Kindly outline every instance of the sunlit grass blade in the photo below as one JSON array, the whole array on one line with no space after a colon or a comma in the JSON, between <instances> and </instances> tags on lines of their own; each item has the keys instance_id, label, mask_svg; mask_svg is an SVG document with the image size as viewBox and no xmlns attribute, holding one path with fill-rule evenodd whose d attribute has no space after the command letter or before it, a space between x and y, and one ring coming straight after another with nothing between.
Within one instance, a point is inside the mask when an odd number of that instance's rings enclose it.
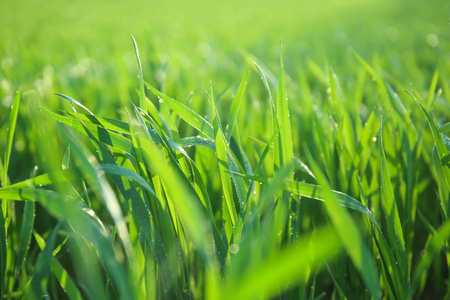
<instances>
[{"instance_id":1,"label":"sunlit grass blade","mask_svg":"<svg viewBox=\"0 0 450 300\"><path fill-rule=\"evenodd\" d=\"M404 119L406 115L406 110L403 104L398 95L387 82L385 82L369 64L355 51L353 51L357 59L376 82L382 97L390 103L400 117Z\"/></svg>"},{"instance_id":2,"label":"sunlit grass blade","mask_svg":"<svg viewBox=\"0 0 450 300\"><path fill-rule=\"evenodd\" d=\"M277 118L279 123L280 129L279 152L279 161L280 165L285 165L291 163L293 159L293 148L292 133L288 103L288 99L286 89L284 72L284 68L283 64L282 55L280 55L280 71L278 80L277 101L276 110L277 108ZM293 179L293 175L289 177Z\"/></svg>"},{"instance_id":3,"label":"sunlit grass blade","mask_svg":"<svg viewBox=\"0 0 450 300\"><path fill-rule=\"evenodd\" d=\"M139 56L139 52L137 44L135 39L133 35L131 35L133 43L135 50L135 52L139 68L139 95L140 99L139 104L140 108L147 112L147 105L145 97L144 81L142 68L141 61Z\"/></svg>"},{"instance_id":4,"label":"sunlit grass blade","mask_svg":"<svg viewBox=\"0 0 450 300\"><path fill-rule=\"evenodd\" d=\"M349 153L355 152L355 146L356 142L349 113L350 113L348 106L345 100L338 78L336 74L333 69L329 66L329 79L331 92L331 96L337 113L338 113L339 121L343 123L344 142L344 146L348 149Z\"/></svg>"},{"instance_id":5,"label":"sunlit grass blade","mask_svg":"<svg viewBox=\"0 0 450 300\"><path fill-rule=\"evenodd\" d=\"M276 131L278 135L275 135L275 139L273 142L274 151L275 159L274 165L278 163L279 159L280 158L277 158L275 153L277 153L278 149L278 137L280 129L279 121L277 115L277 110L275 106L275 104L273 100L271 91L267 80L265 74L260 66L255 62L254 63L254 64L257 68L264 85L269 97L269 104L271 112L272 120L272 133L273 135ZM283 75L284 77L284 72Z\"/></svg>"},{"instance_id":6,"label":"sunlit grass blade","mask_svg":"<svg viewBox=\"0 0 450 300\"><path fill-rule=\"evenodd\" d=\"M201 116L180 102L162 93L150 85L146 83L146 86L159 98L163 101L177 114L184 120L192 126L198 130L205 136L211 139L214 137L214 130L212 125Z\"/></svg>"},{"instance_id":7,"label":"sunlit grass blade","mask_svg":"<svg viewBox=\"0 0 450 300\"><path fill-rule=\"evenodd\" d=\"M70 97L63 94L57 93L54 94L62 98L71 102L72 107L76 114L76 108L75 110L74 104L82 108L88 112L90 113L90 115L94 116L94 115L91 111L78 101Z\"/></svg>"},{"instance_id":8,"label":"sunlit grass blade","mask_svg":"<svg viewBox=\"0 0 450 300\"><path fill-rule=\"evenodd\" d=\"M20 103L20 91L17 91L13 101L13 106L12 104L10 115L8 127L8 131L6 147L4 154L2 181L3 188L9 184L8 173L9 166L11 153L12 149L13 140L15 132Z\"/></svg>"},{"instance_id":9,"label":"sunlit grass blade","mask_svg":"<svg viewBox=\"0 0 450 300\"><path fill-rule=\"evenodd\" d=\"M225 224L226 232L229 239L231 237L232 229L235 225L237 216L235 207L234 202L233 190L230 176L230 172L228 164L228 157L227 152L229 149L226 143L225 137L224 137L215 104L214 100L215 101L212 88L212 82L211 84L210 95L210 100L212 120L214 128L214 132L216 149L217 161L221 179L226 211L224 211L224 215L226 213L229 218L229 223Z\"/></svg>"},{"instance_id":10,"label":"sunlit grass blade","mask_svg":"<svg viewBox=\"0 0 450 300\"><path fill-rule=\"evenodd\" d=\"M74 169L68 168L70 169L56 171L49 173L45 173L29 179L15 183L7 187L15 189L37 186L42 186L51 184L59 182L65 182L69 180L73 177L73 173Z\"/></svg>"},{"instance_id":11,"label":"sunlit grass blade","mask_svg":"<svg viewBox=\"0 0 450 300\"><path fill-rule=\"evenodd\" d=\"M94 125L100 126L105 128L111 131L119 132L120 133L129 134L130 131L128 123L121 120L109 118L107 118L91 115L77 113L66 111L62 111L72 117L80 120L84 122L88 122L93 124Z\"/></svg>"},{"instance_id":12,"label":"sunlit grass blade","mask_svg":"<svg viewBox=\"0 0 450 300\"><path fill-rule=\"evenodd\" d=\"M298 169L299 169L306 173L310 176L315 179L315 176L307 165L302 161L296 157L294 157L294 164L297 170Z\"/></svg>"},{"instance_id":13,"label":"sunlit grass blade","mask_svg":"<svg viewBox=\"0 0 450 300\"><path fill-rule=\"evenodd\" d=\"M436 88L438 82L439 74L439 70L436 70L433 75L429 90L426 104L428 108L430 108L433 101Z\"/></svg>"},{"instance_id":14,"label":"sunlit grass blade","mask_svg":"<svg viewBox=\"0 0 450 300\"><path fill-rule=\"evenodd\" d=\"M249 72L247 69L243 77L236 92L230 109L227 128L227 134L226 132L227 139L227 143L230 143L231 136L232 136L237 117L238 112L242 101L244 97L245 89L247 84L247 80Z\"/></svg>"},{"instance_id":15,"label":"sunlit grass blade","mask_svg":"<svg viewBox=\"0 0 450 300\"><path fill-rule=\"evenodd\" d=\"M175 208L176 214L180 219L181 223L199 252L200 256L205 264L214 268L216 262L215 257L211 251L214 246L213 237L205 214L206 212L194 190L184 179L184 175L180 169L172 165L165 159L165 155L158 145L149 140L148 148L141 149L144 161L150 170L160 177L169 198ZM140 118L141 126L143 120Z\"/></svg>"},{"instance_id":16,"label":"sunlit grass blade","mask_svg":"<svg viewBox=\"0 0 450 300\"><path fill-rule=\"evenodd\" d=\"M214 141L207 139L202 138L197 136L193 137L189 137L181 138L181 143L180 143L182 147L202 146L208 147L209 148L214 151L216 150Z\"/></svg>"},{"instance_id":17,"label":"sunlit grass blade","mask_svg":"<svg viewBox=\"0 0 450 300\"><path fill-rule=\"evenodd\" d=\"M0 212L1 216L0 217L0 295L3 295L6 280L7 258L7 235L8 227L7 222L11 215L11 212L9 207L7 198L0 197L1 201ZM6 148L5 151L2 171L4 172L1 175L2 187L5 187L9 185L9 180L8 173L13 142L19 110L20 102L20 91L17 91L13 101L10 114L7 132Z\"/></svg>"},{"instance_id":18,"label":"sunlit grass blade","mask_svg":"<svg viewBox=\"0 0 450 300\"><path fill-rule=\"evenodd\" d=\"M123 151L132 155L135 155L134 150L132 146L132 142L118 133L112 132L102 127L97 126L87 123L83 124L87 127L98 140L121 151ZM79 120L59 115L43 108L42 111L53 119L69 126L84 134L87 134L83 127Z\"/></svg>"},{"instance_id":19,"label":"sunlit grass blade","mask_svg":"<svg viewBox=\"0 0 450 300\"><path fill-rule=\"evenodd\" d=\"M285 180L282 188L286 191L299 195L303 197L309 198L321 201L326 201L326 190L322 186L295 181ZM379 226L375 218L369 209L360 202L346 194L341 192L332 190L331 192L338 203L343 206L349 208L353 209L365 215L372 221L374 225ZM258 176L254 176L242 174L237 174L243 177L251 179L255 181L266 183L269 182L269 178Z\"/></svg>"},{"instance_id":20,"label":"sunlit grass blade","mask_svg":"<svg viewBox=\"0 0 450 300\"><path fill-rule=\"evenodd\" d=\"M99 167L102 170L107 174L123 176L132 180L139 184L142 187L155 196L157 196L156 195L153 189L143 177L129 169L115 164L100 164Z\"/></svg>"}]
</instances>

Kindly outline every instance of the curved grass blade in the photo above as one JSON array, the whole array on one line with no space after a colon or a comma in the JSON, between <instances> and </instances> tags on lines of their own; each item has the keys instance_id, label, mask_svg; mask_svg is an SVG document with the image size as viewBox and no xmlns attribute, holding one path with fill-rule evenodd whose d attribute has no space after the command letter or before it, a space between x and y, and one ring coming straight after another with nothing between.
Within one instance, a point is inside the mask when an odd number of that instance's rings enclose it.
<instances>
[{"instance_id":1,"label":"curved grass blade","mask_svg":"<svg viewBox=\"0 0 450 300\"><path fill-rule=\"evenodd\" d=\"M181 146L183 147L202 146L208 147L214 151L216 151L216 149L214 141L207 139L206 139L199 137L187 137L185 138L181 138Z\"/></svg>"},{"instance_id":2,"label":"curved grass blade","mask_svg":"<svg viewBox=\"0 0 450 300\"><path fill-rule=\"evenodd\" d=\"M70 101L73 109L76 114L76 108L75 110L74 104L82 108L88 112L93 116L95 115L91 112L91 111L78 101L66 95L58 93L56 93L54 94L66 100Z\"/></svg>"},{"instance_id":3,"label":"curved grass blade","mask_svg":"<svg viewBox=\"0 0 450 300\"><path fill-rule=\"evenodd\" d=\"M255 61L254 64L257 68L269 97L269 103L272 115L272 127L273 135L276 131L278 133L277 134L273 143L274 147L274 151L276 154L278 150L278 143L277 139L279 134L280 128L279 121L277 116L277 112L272 96L270 88L265 75L261 67L260 67ZM281 55L280 58L281 60Z\"/></svg>"},{"instance_id":4,"label":"curved grass blade","mask_svg":"<svg viewBox=\"0 0 450 300\"><path fill-rule=\"evenodd\" d=\"M309 198L321 201L326 201L326 192L323 187L317 185L305 183L297 181L286 180L284 183L283 188L286 191L299 195L303 197ZM346 194L341 192L332 190L331 192L337 201L339 205L355 210L363 214L369 218L375 226L379 226L375 218L369 209L357 200ZM259 176L254 176L242 174L237 175L259 182L266 183L270 182L268 178Z\"/></svg>"},{"instance_id":5,"label":"curved grass blade","mask_svg":"<svg viewBox=\"0 0 450 300\"><path fill-rule=\"evenodd\" d=\"M100 164L99 167L102 170L106 173L112 175L118 175L123 176L132 180L139 184L142 188L146 189L149 192L156 197L156 195L153 189L144 178L135 172L127 168L114 164Z\"/></svg>"},{"instance_id":6,"label":"curved grass blade","mask_svg":"<svg viewBox=\"0 0 450 300\"><path fill-rule=\"evenodd\" d=\"M437 169L437 172L443 173L446 185L447 187L443 186L444 180L439 180L440 188L445 195L445 191L450 191L450 166L448 160L450 157L450 152L447 148L442 137L439 132L438 127L436 123L428 111L420 101L410 92L405 90L416 102L421 109L426 118L429 125L431 129L433 138L436 146L441 166L441 167ZM443 212L447 220L450 216L450 202L449 200L450 196L447 192L447 196L443 195L442 201L443 200L447 199L446 203L442 203L443 208Z\"/></svg>"},{"instance_id":7,"label":"curved grass blade","mask_svg":"<svg viewBox=\"0 0 450 300\"><path fill-rule=\"evenodd\" d=\"M126 122L120 120L109 118L102 117L91 115L76 113L71 112L67 111L62 111L65 113L76 119L86 122L92 123L92 124L103 127L109 130L114 131L121 133L128 134L130 133L129 124Z\"/></svg>"},{"instance_id":8,"label":"curved grass blade","mask_svg":"<svg viewBox=\"0 0 450 300\"><path fill-rule=\"evenodd\" d=\"M247 69L244 76L241 81L235 95L230 109L227 128L227 142L229 145L233 131L237 117L238 112L242 101L244 97L245 90L247 83L248 73L249 75L249 70Z\"/></svg>"},{"instance_id":9,"label":"curved grass blade","mask_svg":"<svg viewBox=\"0 0 450 300\"><path fill-rule=\"evenodd\" d=\"M170 108L184 120L192 126L211 139L214 137L214 130L212 125L202 117L198 114L180 102L162 93L150 85L145 83L148 88L159 98L163 100Z\"/></svg>"},{"instance_id":10,"label":"curved grass blade","mask_svg":"<svg viewBox=\"0 0 450 300\"><path fill-rule=\"evenodd\" d=\"M133 147L131 141L118 133L112 132L102 127L97 126L89 123L84 124L99 141L116 149L127 153L133 156L135 155ZM65 124L78 131L86 135L86 132L79 120L59 115L55 113L45 109L40 110L55 120L61 123Z\"/></svg>"},{"instance_id":11,"label":"curved grass blade","mask_svg":"<svg viewBox=\"0 0 450 300\"><path fill-rule=\"evenodd\" d=\"M313 178L316 179L315 176L307 165L302 161L298 158L297 157L293 157L294 159L294 165L296 169L299 169L306 173Z\"/></svg>"},{"instance_id":12,"label":"curved grass blade","mask_svg":"<svg viewBox=\"0 0 450 300\"><path fill-rule=\"evenodd\" d=\"M59 182L65 182L69 180L73 175L74 168L70 168L68 169L55 171L53 172L43 174L11 185L7 187L15 189L31 187L36 186L40 186L52 184Z\"/></svg>"},{"instance_id":13,"label":"curved grass blade","mask_svg":"<svg viewBox=\"0 0 450 300\"><path fill-rule=\"evenodd\" d=\"M139 92L140 100L139 104L140 108L147 112L147 105L145 97L144 83L142 67L139 55L138 47L135 39L133 35L131 35L133 43L135 50L135 52L139 68L139 85L140 89Z\"/></svg>"}]
</instances>

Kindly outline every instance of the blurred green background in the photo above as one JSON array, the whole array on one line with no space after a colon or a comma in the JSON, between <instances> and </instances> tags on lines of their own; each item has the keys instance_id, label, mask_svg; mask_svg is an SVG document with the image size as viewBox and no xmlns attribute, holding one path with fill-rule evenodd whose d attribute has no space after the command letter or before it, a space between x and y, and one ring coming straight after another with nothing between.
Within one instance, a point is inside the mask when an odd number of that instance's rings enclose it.
<instances>
[{"instance_id":1,"label":"blurred green background","mask_svg":"<svg viewBox=\"0 0 450 300\"><path fill-rule=\"evenodd\" d=\"M279 40L283 39L287 73L306 67L304 63L311 59L322 65L326 60L337 68L344 67L346 72L353 72L342 61L352 57L349 46L368 59L375 53L396 52L384 63L392 72L405 67L399 57L414 59L419 56L426 62L440 61L448 64L449 50L448 1L388 1L380 0L358 1L267 1L213 1L118 1L41 1L25 0L9 1L1 0L0 5L0 102L5 106L10 106L14 92L17 88L38 90L42 97L47 98L54 92L76 95L80 98L87 97L91 86L103 91L96 96L102 102L125 103L130 100L130 88L136 87L137 68L130 36L134 35L141 50L141 58L144 63L144 75L148 81L167 79L167 84L191 76L197 79L189 89L205 89L210 79L225 86L229 79L222 75L232 69L238 78L245 67L242 49L264 60L266 64L275 63L279 53ZM423 65L424 70L432 72L432 66ZM425 76L423 70L410 76Z\"/></svg>"}]
</instances>

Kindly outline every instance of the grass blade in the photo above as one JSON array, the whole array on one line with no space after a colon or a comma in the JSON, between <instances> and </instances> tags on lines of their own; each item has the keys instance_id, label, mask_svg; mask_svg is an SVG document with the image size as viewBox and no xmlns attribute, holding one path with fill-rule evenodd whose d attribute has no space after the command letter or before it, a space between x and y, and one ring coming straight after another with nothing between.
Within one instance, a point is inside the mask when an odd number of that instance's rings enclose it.
<instances>
[{"instance_id":1,"label":"grass blade","mask_svg":"<svg viewBox=\"0 0 450 300\"><path fill-rule=\"evenodd\" d=\"M421 109L426 118L429 125L431 129L432 134L436 147L441 166L437 166L436 172L444 177L446 185L446 187L441 185L445 182L441 179L439 180L442 198L441 200L446 202L441 202L441 206L443 207L443 212L446 219L450 218L450 204L448 191L450 190L450 166L448 162L450 157L450 153L445 144L444 141L439 132L438 126L428 111L420 101L410 92L406 91L416 102ZM447 190L447 195L444 194Z\"/></svg>"},{"instance_id":2,"label":"grass blade","mask_svg":"<svg viewBox=\"0 0 450 300\"><path fill-rule=\"evenodd\" d=\"M19 248L17 252L15 267L15 274L17 274L20 268L25 260L28 249L30 244L35 216L35 203L31 201L26 201L24 208L23 218L21 231L20 236L20 241Z\"/></svg>"},{"instance_id":3,"label":"grass blade","mask_svg":"<svg viewBox=\"0 0 450 300\"><path fill-rule=\"evenodd\" d=\"M300 182L298 181L285 180L285 181L282 187L285 191L305 197L321 201L326 201L326 190L322 186ZM375 226L379 226L375 218L369 209L357 200L346 194L341 192L332 190L331 192L339 205L355 210L363 214L369 218ZM242 174L237 174L243 177L259 182L268 183L269 179L265 177L258 176L254 176Z\"/></svg>"},{"instance_id":4,"label":"grass blade","mask_svg":"<svg viewBox=\"0 0 450 300\"><path fill-rule=\"evenodd\" d=\"M76 114L76 108L75 110L74 104L82 108L88 112L90 113L90 115L94 116L94 115L91 111L78 101L70 97L63 94L57 93L54 94L62 98L71 102L72 107Z\"/></svg>"},{"instance_id":5,"label":"grass blade","mask_svg":"<svg viewBox=\"0 0 450 300\"><path fill-rule=\"evenodd\" d=\"M146 82L146 85L158 98L163 100L170 108L184 120L192 126L198 130L208 138L213 139L214 135L214 130L212 125L202 117L198 114L180 102L162 93L148 84Z\"/></svg>"},{"instance_id":6,"label":"grass blade","mask_svg":"<svg viewBox=\"0 0 450 300\"><path fill-rule=\"evenodd\" d=\"M245 74L240 83L235 95L230 109L227 128L227 142L229 145L233 131L236 121L239 108L244 97L245 89L247 84L247 80L249 72L249 70L246 70Z\"/></svg>"},{"instance_id":7,"label":"grass blade","mask_svg":"<svg viewBox=\"0 0 450 300\"><path fill-rule=\"evenodd\" d=\"M7 226L6 222L9 217L11 213L9 210L7 197L5 200L1 201L0 212L1 216L0 217L0 295L3 295L6 276L7 260ZM16 126L20 103L20 91L17 91L13 101L13 104L11 108L10 117L7 131L8 130L5 153L4 158L3 173L1 178L2 182L2 187L7 187L9 184L8 172L14 136L15 132Z\"/></svg>"},{"instance_id":8,"label":"grass blade","mask_svg":"<svg viewBox=\"0 0 450 300\"><path fill-rule=\"evenodd\" d=\"M137 44L135 39L133 35L131 35L134 47L135 48L135 52L139 68L139 88L140 86L139 92L140 100L139 104L140 108L146 112L147 112L147 105L145 97L144 83L142 67Z\"/></svg>"},{"instance_id":9,"label":"grass blade","mask_svg":"<svg viewBox=\"0 0 450 300\"><path fill-rule=\"evenodd\" d=\"M67 272L56 258L54 255L56 255L53 251L50 263L51 270L60 284L62 288L69 298L71 300L79 300L83 299L81 294L74 282ZM34 235L37 242L41 250L41 251L45 251L45 248L47 245L44 239L40 235L35 232ZM32 202L26 202L29 203L34 203Z\"/></svg>"},{"instance_id":10,"label":"grass blade","mask_svg":"<svg viewBox=\"0 0 450 300\"><path fill-rule=\"evenodd\" d=\"M448 247L447 241L450 237L450 221L446 221L436 232L432 237L424 251L424 254L421 258L417 266L412 278L411 284L411 288L409 292L409 298L412 298L412 296L419 283L420 279L430 266L433 262L433 258L441 252L442 248Z\"/></svg>"},{"instance_id":11,"label":"grass blade","mask_svg":"<svg viewBox=\"0 0 450 300\"><path fill-rule=\"evenodd\" d=\"M19 110L20 102L20 91L17 91L13 101L13 106L12 104L11 110L8 128L8 133L4 159L3 163L4 163L3 169L2 180L2 186L4 187L9 184L8 172L13 141L17 120Z\"/></svg>"},{"instance_id":12,"label":"grass blade","mask_svg":"<svg viewBox=\"0 0 450 300\"><path fill-rule=\"evenodd\" d=\"M319 167L313 159L311 154L306 147L306 155L310 165L318 181L324 189L325 199L326 197L325 206L326 210L336 231L353 263L362 276L363 280L374 299L381 299L381 294L375 262L364 240L351 217L346 210L341 207L333 193L329 184L325 176L322 172Z\"/></svg>"},{"instance_id":13,"label":"grass blade","mask_svg":"<svg viewBox=\"0 0 450 300\"><path fill-rule=\"evenodd\" d=\"M227 154L229 150L228 146L222 132L221 126L217 111L215 105L215 101L212 88L212 84L211 82L210 98L211 112L214 129L215 142L216 148L216 153L218 165L222 184L223 195L225 200L225 209L224 213L229 219L229 224L225 218L225 226L228 239L231 238L232 230L236 224L236 217L237 219L236 209L234 204L234 200L232 184L230 176L231 174L229 169L228 160L228 156Z\"/></svg>"},{"instance_id":14,"label":"grass blade","mask_svg":"<svg viewBox=\"0 0 450 300\"><path fill-rule=\"evenodd\" d=\"M49 238L46 246L39 256L36 263L35 272L31 281L31 295L27 295L33 299L41 299L46 293L46 288L48 277L50 270L51 259L53 256L53 247L55 243L56 235L60 228L62 224L61 221L55 228Z\"/></svg>"},{"instance_id":15,"label":"grass blade","mask_svg":"<svg viewBox=\"0 0 450 300\"><path fill-rule=\"evenodd\" d=\"M396 259L396 264L398 264L400 269L402 281L401 283L404 290L409 289L409 271L404 237L396 201L394 195L383 145L383 121L382 119L380 130L378 137L379 154L381 159L381 198L382 206L385 216L388 233L388 237Z\"/></svg>"},{"instance_id":16,"label":"grass blade","mask_svg":"<svg viewBox=\"0 0 450 300\"><path fill-rule=\"evenodd\" d=\"M318 231L310 237L305 237L299 241L297 245L291 245L283 249L260 264L254 265L238 278L229 283L225 292L222 296L222 299L245 299L260 298L269 299L276 295L280 287L284 286L289 283L293 284L301 279L299 274L306 268L311 267L316 268L324 259L331 260L336 256L338 250L341 246L339 240L334 231L327 228Z\"/></svg>"},{"instance_id":17,"label":"grass blade","mask_svg":"<svg viewBox=\"0 0 450 300\"><path fill-rule=\"evenodd\" d=\"M286 91L285 79L284 74L284 68L283 64L282 55L280 55L280 70L278 82L277 99L277 118L279 123L280 129L280 140L278 141L280 149L279 158L278 157L280 166L283 165L290 164L293 159L293 149L292 132L290 119L290 115L288 105L288 99ZM289 177L293 179L293 174Z\"/></svg>"}]
</instances>

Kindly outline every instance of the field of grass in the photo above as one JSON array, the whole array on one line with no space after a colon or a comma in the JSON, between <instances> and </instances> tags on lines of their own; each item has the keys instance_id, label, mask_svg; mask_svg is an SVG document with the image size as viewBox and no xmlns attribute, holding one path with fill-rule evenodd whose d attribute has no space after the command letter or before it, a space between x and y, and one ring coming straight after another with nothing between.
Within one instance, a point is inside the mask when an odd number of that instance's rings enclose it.
<instances>
[{"instance_id":1,"label":"field of grass","mask_svg":"<svg viewBox=\"0 0 450 300\"><path fill-rule=\"evenodd\" d=\"M434 299L450 298L450 45L449 4L445 1L328 0L162 1L50 1L21 0L0 2L0 294L6 299Z\"/></svg>"}]
</instances>

